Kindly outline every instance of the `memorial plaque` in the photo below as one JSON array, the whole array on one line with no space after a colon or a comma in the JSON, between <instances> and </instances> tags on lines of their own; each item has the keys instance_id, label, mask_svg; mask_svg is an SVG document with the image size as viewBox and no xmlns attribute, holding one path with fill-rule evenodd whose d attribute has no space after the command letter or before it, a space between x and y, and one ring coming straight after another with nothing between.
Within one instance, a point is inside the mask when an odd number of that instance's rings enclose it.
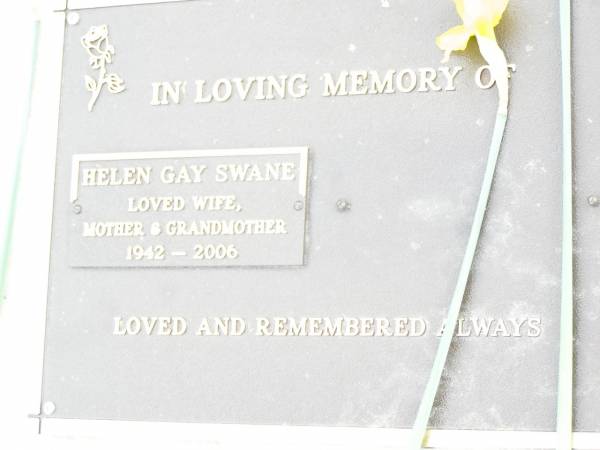
<instances>
[{"instance_id":1,"label":"memorial plaque","mask_svg":"<svg viewBox=\"0 0 600 450\"><path fill-rule=\"evenodd\" d=\"M308 148L279 148L275 149L254 149L156 152L74 155L70 199L73 205L72 238L70 252L72 265L85 267L170 266L275 266L303 265Z\"/></svg>"},{"instance_id":2,"label":"memorial plaque","mask_svg":"<svg viewBox=\"0 0 600 450\"><path fill-rule=\"evenodd\" d=\"M354 0L225 0L217 2L189 1L104 7L71 7L65 30L42 400L53 404L52 418L411 429L429 377L474 221L493 132L498 96L491 70L474 43L445 62L434 38L459 21L453 1ZM429 427L460 430L552 431L556 429L561 283L562 175L562 117L559 1L512 1L494 32L506 53L510 80L509 114L489 200L456 331ZM600 392L597 376L599 270L598 212L593 197L600 194L595 143L600 132L597 105L596 43L586 44L600 18L600 7L588 0L574 6L574 100L576 272L577 324L575 397L584 407L576 409L575 430L600 432Z\"/></svg>"}]
</instances>

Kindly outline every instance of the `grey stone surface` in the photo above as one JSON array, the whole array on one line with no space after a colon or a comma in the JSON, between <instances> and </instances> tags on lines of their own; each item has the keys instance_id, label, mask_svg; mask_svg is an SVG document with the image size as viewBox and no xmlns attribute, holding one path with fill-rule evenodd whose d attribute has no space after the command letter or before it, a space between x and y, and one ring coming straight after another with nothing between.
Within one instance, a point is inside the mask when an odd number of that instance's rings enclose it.
<instances>
[{"instance_id":1,"label":"grey stone surface","mask_svg":"<svg viewBox=\"0 0 600 450\"><path fill-rule=\"evenodd\" d=\"M228 0L82 10L80 23L66 30L43 397L56 403L56 417L338 426L411 427L438 342L435 334L445 316L471 224L492 131L497 93L475 87L472 76L482 63L473 42L466 53L453 55L451 64L464 66L455 91L329 98L319 96L319 75L340 70L438 67L441 53L434 45L435 36L460 22L451 2L390 0L388 6L378 0L235 1ZM533 0L512 3L496 33L517 71L512 80L510 116L488 212L463 311L464 317L499 318L539 317L543 321L541 338L458 338L455 342L431 423L441 428L551 430L555 427L560 283L561 164L559 27L557 2ZM68 198L71 156L78 153L286 146L308 145L311 150L305 265L300 268L255 268L99 269L70 267L68 241L72 213ZM577 428L600 431L597 338L599 245L595 230L600 209L587 207L587 195L599 192L595 143L599 129L595 29L600 17L600 5L584 0L575 5L576 191L578 246ZM423 317L432 329L422 338L225 337L112 337L112 317L130 315L179 315L194 320L212 316L266 317ZM152 81L243 76L306 72L313 90L298 101L240 102L207 105L149 106ZM112 68L126 80L127 90L118 96L102 95L90 115L82 76L89 70L79 39L91 25L108 24L117 53ZM335 206L340 197L351 202L351 210L341 214Z\"/></svg>"},{"instance_id":2,"label":"grey stone surface","mask_svg":"<svg viewBox=\"0 0 600 450\"><path fill-rule=\"evenodd\" d=\"M600 242L598 238L598 227L600 223L600 210L589 205L588 198L600 190L600 179L598 175L600 168L600 155L598 146L600 135L600 116L599 112L600 96L597 86L598 75L600 71L596 56L600 50L600 43L592 37L595 27L594 23L600 18L600 5L590 0L576 3L574 10L573 24L574 54L573 80L574 98L574 130L573 141L574 147L575 187L574 201L575 207L575 261L576 265L575 278L576 333L575 342L576 428L587 431L599 431L600 413L597 408L600 403L600 366L598 358L598 349L600 345L600 335L598 331L600 312Z\"/></svg>"}]
</instances>

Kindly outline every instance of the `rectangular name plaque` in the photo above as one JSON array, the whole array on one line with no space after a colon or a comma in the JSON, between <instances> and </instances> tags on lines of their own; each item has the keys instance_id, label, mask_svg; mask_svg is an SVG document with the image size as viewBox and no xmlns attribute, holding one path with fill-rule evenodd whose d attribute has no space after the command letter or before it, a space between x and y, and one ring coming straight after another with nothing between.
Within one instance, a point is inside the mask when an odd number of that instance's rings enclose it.
<instances>
[{"instance_id":1,"label":"rectangular name plaque","mask_svg":"<svg viewBox=\"0 0 600 450\"><path fill-rule=\"evenodd\" d=\"M175 151L73 155L70 196L72 212L70 234L70 264L75 267L261 266L303 265L304 256L308 147L287 147L285 148Z\"/></svg>"}]
</instances>

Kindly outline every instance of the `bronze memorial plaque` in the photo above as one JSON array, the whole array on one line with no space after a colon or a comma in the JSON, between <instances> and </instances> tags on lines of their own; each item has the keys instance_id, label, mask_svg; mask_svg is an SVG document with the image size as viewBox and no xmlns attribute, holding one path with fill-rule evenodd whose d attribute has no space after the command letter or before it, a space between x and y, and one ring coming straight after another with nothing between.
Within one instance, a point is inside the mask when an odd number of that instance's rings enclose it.
<instances>
[{"instance_id":1,"label":"bronze memorial plaque","mask_svg":"<svg viewBox=\"0 0 600 450\"><path fill-rule=\"evenodd\" d=\"M70 260L74 266L88 267L245 266L303 265L305 227L308 148L257 149L178 151L74 155L70 197L74 210L70 251Z\"/></svg>"},{"instance_id":2,"label":"bronze memorial plaque","mask_svg":"<svg viewBox=\"0 0 600 450\"><path fill-rule=\"evenodd\" d=\"M596 328L600 316L599 163L597 142L600 137L598 41L589 42L600 21L600 3L587 0L575 2L572 19L563 0L249 0L138 2L72 0L56 13L65 17L42 396L42 418L250 425L401 430L412 450L424 443L426 428L454 430L461 439L479 439L470 430L499 433L518 431L570 440L570 411L574 432L600 432L600 335Z\"/></svg>"}]
</instances>

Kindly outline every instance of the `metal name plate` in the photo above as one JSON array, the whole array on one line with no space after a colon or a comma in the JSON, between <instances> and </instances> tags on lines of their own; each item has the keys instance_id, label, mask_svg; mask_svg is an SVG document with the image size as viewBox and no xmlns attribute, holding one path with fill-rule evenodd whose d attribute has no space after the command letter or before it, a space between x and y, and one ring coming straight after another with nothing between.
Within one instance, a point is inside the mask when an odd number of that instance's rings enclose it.
<instances>
[{"instance_id":1,"label":"metal name plate","mask_svg":"<svg viewBox=\"0 0 600 450\"><path fill-rule=\"evenodd\" d=\"M70 200L73 204L70 234L70 264L76 267L263 266L303 265L304 255L308 149L304 147L259 149L205 150L73 155Z\"/></svg>"}]
</instances>

